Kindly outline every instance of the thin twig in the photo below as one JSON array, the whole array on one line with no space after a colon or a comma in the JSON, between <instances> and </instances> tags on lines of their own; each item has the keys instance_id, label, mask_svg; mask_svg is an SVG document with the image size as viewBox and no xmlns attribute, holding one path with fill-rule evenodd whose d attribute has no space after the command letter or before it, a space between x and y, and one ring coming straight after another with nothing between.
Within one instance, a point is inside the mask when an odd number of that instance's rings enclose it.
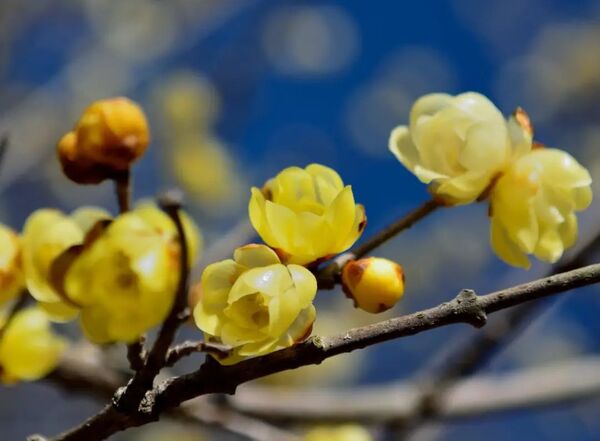
<instances>
[{"instance_id":1,"label":"thin twig","mask_svg":"<svg viewBox=\"0 0 600 441\"><path fill-rule=\"evenodd\" d=\"M115 190L117 197L118 204L120 213L124 213L129 211L131 206L132 182L131 178L131 174L129 170L127 170L119 174L114 180L115 186Z\"/></svg>"},{"instance_id":2,"label":"thin twig","mask_svg":"<svg viewBox=\"0 0 600 441\"><path fill-rule=\"evenodd\" d=\"M434 199L430 199L395 222L380 231L360 245L336 258L318 272L317 276L320 289L332 289L339 280L339 274L344 265L351 260L358 259L363 257L404 230L408 229L443 205L438 201Z\"/></svg>"},{"instance_id":3,"label":"thin twig","mask_svg":"<svg viewBox=\"0 0 600 441\"><path fill-rule=\"evenodd\" d=\"M221 366L216 363L204 364L195 372L168 380L159 385L146 395L143 405L137 413L124 413L110 405L77 427L57 437L54 441L68 441L81 440L92 441L104 439L118 431L156 421L162 412L176 407L183 402L199 396L214 393L234 393L238 385L271 374L312 364L318 364L330 357L393 339L404 337L451 324L466 323L479 327L484 325L488 314L523 303L580 287L600 282L600 263L481 296L477 296L473 291L464 290L453 300L426 310L355 329L330 337L314 337L303 343L266 355L246 360L230 366Z\"/></svg>"},{"instance_id":4,"label":"thin twig","mask_svg":"<svg viewBox=\"0 0 600 441\"><path fill-rule=\"evenodd\" d=\"M211 353L223 357L227 356L230 352L230 348L223 345L201 341L185 341L170 348L167 353L166 357L165 366L170 367L176 364L180 360L185 357L198 352Z\"/></svg>"},{"instance_id":5,"label":"thin twig","mask_svg":"<svg viewBox=\"0 0 600 441\"><path fill-rule=\"evenodd\" d=\"M130 366L133 371L138 371L143 368L147 355L145 347L146 338L143 334L139 339L127 345L127 357Z\"/></svg>"}]
</instances>

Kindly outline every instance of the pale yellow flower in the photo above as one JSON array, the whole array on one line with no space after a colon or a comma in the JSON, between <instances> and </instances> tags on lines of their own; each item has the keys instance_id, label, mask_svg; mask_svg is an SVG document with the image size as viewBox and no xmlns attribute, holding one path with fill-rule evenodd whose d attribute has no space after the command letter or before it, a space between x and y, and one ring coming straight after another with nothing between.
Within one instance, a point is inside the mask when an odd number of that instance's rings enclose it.
<instances>
[{"instance_id":1,"label":"pale yellow flower","mask_svg":"<svg viewBox=\"0 0 600 441\"><path fill-rule=\"evenodd\" d=\"M380 313L391 308L403 297L405 276L402 267L397 263L387 259L375 257L370 257L353 261L345 265L342 271L342 284L344 291L348 297L354 300L356 307L372 313Z\"/></svg>"},{"instance_id":2,"label":"pale yellow flower","mask_svg":"<svg viewBox=\"0 0 600 441\"><path fill-rule=\"evenodd\" d=\"M249 215L252 224L263 240L272 247L277 249L285 262L305 265L322 258L340 253L352 246L361 235L366 223L366 218L363 206L355 203L351 187L345 186L337 173L330 168L317 164L311 164L305 168L291 167L285 169L267 183L263 191L253 187L249 207Z\"/></svg>"},{"instance_id":3,"label":"pale yellow flower","mask_svg":"<svg viewBox=\"0 0 600 441\"><path fill-rule=\"evenodd\" d=\"M218 360L223 364L233 364L247 357L265 354L291 345L307 337L310 333L316 314L315 309L312 303L316 293L317 285L314 275L304 267L297 265L283 265L275 252L265 245L250 244L236 249L233 260L229 259L209 265L203 272L201 297L194 310L195 323L205 334L208 340L220 342L232 348L231 356Z\"/></svg>"},{"instance_id":4,"label":"pale yellow flower","mask_svg":"<svg viewBox=\"0 0 600 441\"><path fill-rule=\"evenodd\" d=\"M541 260L548 262L556 262L562 255L564 250L572 246L577 238L577 220L575 212L586 209L592 201L591 180L590 174L571 155L558 149L538 148L521 157L511 164L495 185L490 194L491 216L491 243L494 250L501 259L514 266L527 268L531 265L526 255L532 254Z\"/></svg>"},{"instance_id":5,"label":"pale yellow flower","mask_svg":"<svg viewBox=\"0 0 600 441\"><path fill-rule=\"evenodd\" d=\"M430 185L430 191L449 206L470 203L482 195L496 176L507 164L513 154L510 137L523 135L520 131L507 130L507 124L503 116L493 103L481 94L468 92L454 96L438 93L426 95L417 100L411 109L409 126L398 126L392 131L389 142L389 149L404 166L417 176L420 181Z\"/></svg>"},{"instance_id":6,"label":"pale yellow flower","mask_svg":"<svg viewBox=\"0 0 600 441\"><path fill-rule=\"evenodd\" d=\"M304 437L304 441L374 441L374 439L370 433L364 428L355 424L345 424L340 426L326 427L327 426L320 427L316 427L307 432Z\"/></svg>"},{"instance_id":7,"label":"pale yellow flower","mask_svg":"<svg viewBox=\"0 0 600 441\"><path fill-rule=\"evenodd\" d=\"M36 380L46 375L56 367L62 354L67 346L67 341L56 335L52 331L49 319L43 311L37 308L27 308L16 313L5 330L0 341L0 362L1 378L3 382L11 383L21 380Z\"/></svg>"},{"instance_id":8,"label":"pale yellow flower","mask_svg":"<svg viewBox=\"0 0 600 441\"><path fill-rule=\"evenodd\" d=\"M4 225L0 225L0 305L17 297L23 290L25 286L22 265L22 243L20 238L16 232Z\"/></svg>"},{"instance_id":9,"label":"pale yellow flower","mask_svg":"<svg viewBox=\"0 0 600 441\"><path fill-rule=\"evenodd\" d=\"M50 270L53 261L66 250L72 246L79 245L83 242L85 233L98 221L102 219L109 219L110 215L101 209L93 208L82 208L74 211L69 217L58 210L45 208L34 211L28 218L24 226L22 238L23 248L22 252L23 268L27 288L31 294L50 315L55 320L69 320L77 314L76 306L63 296L52 285L49 280Z\"/></svg>"},{"instance_id":10,"label":"pale yellow flower","mask_svg":"<svg viewBox=\"0 0 600 441\"><path fill-rule=\"evenodd\" d=\"M169 217L155 206L146 204L118 217L103 231L91 238L64 271L64 277L60 282L65 295L81 309L80 320L85 336L93 342L102 343L117 341L131 342L148 330L164 320L172 307L181 270L180 263L180 247L176 229ZM197 256L201 242L196 228L190 219L184 216L184 225L191 263Z\"/></svg>"}]
</instances>

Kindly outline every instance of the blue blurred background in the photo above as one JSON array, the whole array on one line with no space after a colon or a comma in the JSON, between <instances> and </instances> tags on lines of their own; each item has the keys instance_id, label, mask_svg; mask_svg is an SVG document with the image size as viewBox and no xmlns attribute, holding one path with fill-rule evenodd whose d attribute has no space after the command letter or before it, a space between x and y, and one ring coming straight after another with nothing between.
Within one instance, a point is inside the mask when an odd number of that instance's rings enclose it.
<instances>
[{"instance_id":1,"label":"blue blurred background","mask_svg":"<svg viewBox=\"0 0 600 441\"><path fill-rule=\"evenodd\" d=\"M53 146L91 100L124 94L142 103L151 120L154 138L150 151L135 169L135 198L152 197L162 189L178 186L186 190L191 211L203 230L207 249L245 217L250 185L259 185L286 166L319 162L335 168L365 206L369 220L366 237L428 198L425 187L400 165L386 149L390 129L406 121L411 102L423 93L477 91L489 96L505 114L522 105L534 121L537 140L569 151L592 172L597 192L600 171L600 2L589 0L434 0L418 2L387 1L147 0L57 0L52 2L4 0L0 3L0 133L9 133L11 145L0 172L0 220L18 229L31 211L44 205L69 210L86 203L116 208L111 186L77 187L61 176ZM397 260L406 268L407 297L390 315L436 305L466 287L486 292L540 276L548 268L537 264L528 272L511 269L492 255L488 243L486 207L481 205L441 211L385 246L377 253ZM486 371L502 371L600 352L599 289L589 288L553 303L532 326L495 358ZM453 327L382 345L272 382L301 385L379 383L418 377L441 348L472 331L464 327ZM592 400L557 408L514 412L444 425L424 439L464 440L547 439L600 440L600 401ZM43 384L0 389L0 440L21 439L31 431L53 434L91 414L100 405L94 401L70 396ZM341 293L323 293L316 333L332 333L382 318L355 311ZM580 216L581 242L598 226L599 203ZM114 439L156 439L141 430ZM225 440L227 435L207 431L200 435ZM167 433L163 439L183 439Z\"/></svg>"}]
</instances>

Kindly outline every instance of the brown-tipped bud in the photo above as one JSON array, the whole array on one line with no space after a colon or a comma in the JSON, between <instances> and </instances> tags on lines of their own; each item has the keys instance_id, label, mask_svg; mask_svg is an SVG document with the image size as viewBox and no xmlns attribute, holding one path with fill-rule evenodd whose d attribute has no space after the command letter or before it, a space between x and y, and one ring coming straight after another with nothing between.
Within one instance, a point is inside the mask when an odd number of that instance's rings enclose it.
<instances>
[{"instance_id":1,"label":"brown-tipped bud","mask_svg":"<svg viewBox=\"0 0 600 441\"><path fill-rule=\"evenodd\" d=\"M356 307L371 313L380 313L393 307L403 296L405 279L403 269L399 264L387 259L375 257L370 257L346 263L342 271L342 284L344 291L349 298L353 299Z\"/></svg>"},{"instance_id":2,"label":"brown-tipped bud","mask_svg":"<svg viewBox=\"0 0 600 441\"><path fill-rule=\"evenodd\" d=\"M77 139L77 148L83 157L93 162L104 165L118 171L127 171L131 165L145 153L150 137L148 124L145 116L139 105L124 97L118 97L95 102L84 111L75 128Z\"/></svg>"},{"instance_id":3,"label":"brown-tipped bud","mask_svg":"<svg viewBox=\"0 0 600 441\"><path fill-rule=\"evenodd\" d=\"M104 166L96 164L87 160L82 157L77 149L77 138L74 132L70 132L62 137L57 146L57 154L62 167L63 173L71 180L79 184L97 184L112 176L113 172Z\"/></svg>"}]
</instances>

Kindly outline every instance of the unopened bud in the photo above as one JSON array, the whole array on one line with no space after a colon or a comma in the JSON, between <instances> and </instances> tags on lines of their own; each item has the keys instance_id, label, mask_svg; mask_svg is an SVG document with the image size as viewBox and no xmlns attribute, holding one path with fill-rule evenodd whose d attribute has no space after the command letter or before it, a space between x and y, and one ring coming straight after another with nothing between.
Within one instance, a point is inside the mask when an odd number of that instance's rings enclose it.
<instances>
[{"instance_id":1,"label":"unopened bud","mask_svg":"<svg viewBox=\"0 0 600 441\"><path fill-rule=\"evenodd\" d=\"M393 307L402 297L404 293L404 272L400 265L387 259L375 257L370 257L350 262L345 265L342 271L342 284L344 291L348 297L353 299L356 307L371 313L380 313Z\"/></svg>"}]
</instances>

